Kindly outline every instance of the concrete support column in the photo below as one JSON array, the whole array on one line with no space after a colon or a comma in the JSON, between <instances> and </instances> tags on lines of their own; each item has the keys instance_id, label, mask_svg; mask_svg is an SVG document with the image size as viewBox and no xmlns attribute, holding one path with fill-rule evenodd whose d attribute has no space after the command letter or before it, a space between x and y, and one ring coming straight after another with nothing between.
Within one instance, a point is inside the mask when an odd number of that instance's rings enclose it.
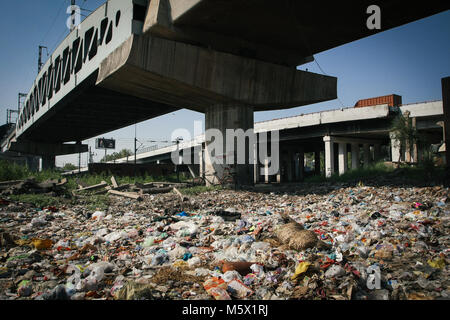
<instances>
[{"instance_id":1,"label":"concrete support column","mask_svg":"<svg viewBox=\"0 0 450 320\"><path fill-rule=\"evenodd\" d=\"M293 180L293 163L294 159L292 151L288 151L287 156L287 164L286 168L287 172L287 178L288 182L292 182Z\"/></svg>"},{"instance_id":2,"label":"concrete support column","mask_svg":"<svg viewBox=\"0 0 450 320\"><path fill-rule=\"evenodd\" d=\"M269 159L264 159L264 167L265 171L264 169L265 174L264 175L265 179L265 183L268 184L270 182L269 175Z\"/></svg>"},{"instance_id":3,"label":"concrete support column","mask_svg":"<svg viewBox=\"0 0 450 320\"><path fill-rule=\"evenodd\" d=\"M353 170L359 169L360 163L360 151L359 144L355 143L352 143L351 147L352 161L351 160Z\"/></svg>"},{"instance_id":4,"label":"concrete support column","mask_svg":"<svg viewBox=\"0 0 450 320\"><path fill-rule=\"evenodd\" d=\"M226 130L230 129L234 130L241 129L245 132L249 129L253 129L254 123L253 107L215 105L208 108L205 114L206 143L205 152L205 174L208 185L220 184L221 179L228 174L226 170L234 171L234 175L235 183L239 185L253 185L253 166L250 162L250 158L253 157L253 146L249 146L247 139L245 145L245 164L237 164L238 150L237 141L231 142L234 146L234 154L228 154L227 147L227 137ZM209 136L217 134L222 132L222 141L221 145L215 138L211 139ZM231 157L234 157L234 161L230 162ZM210 129L216 129L213 133Z\"/></svg>"},{"instance_id":5,"label":"concrete support column","mask_svg":"<svg viewBox=\"0 0 450 320\"><path fill-rule=\"evenodd\" d=\"M55 161L55 156L42 156L42 170L53 170L55 167L56 166Z\"/></svg>"},{"instance_id":6,"label":"concrete support column","mask_svg":"<svg viewBox=\"0 0 450 320\"><path fill-rule=\"evenodd\" d=\"M284 161L286 158L285 152L282 151L279 156L280 160L280 166L276 175L276 181L277 183L281 183L283 181L282 172L284 169L285 171L285 161Z\"/></svg>"},{"instance_id":7,"label":"concrete support column","mask_svg":"<svg viewBox=\"0 0 450 320\"><path fill-rule=\"evenodd\" d=\"M374 147L374 161L376 162L380 160L381 158L381 145L379 144L375 144Z\"/></svg>"},{"instance_id":8,"label":"concrete support column","mask_svg":"<svg viewBox=\"0 0 450 320\"><path fill-rule=\"evenodd\" d=\"M204 152L202 147L201 145L198 152L199 164L199 177L204 179L205 175L204 164L204 156L203 152Z\"/></svg>"},{"instance_id":9,"label":"concrete support column","mask_svg":"<svg viewBox=\"0 0 450 320\"><path fill-rule=\"evenodd\" d=\"M339 143L338 153L339 151L338 157L338 161L339 175L343 175L347 170L348 165L347 146L347 144L345 143Z\"/></svg>"},{"instance_id":10,"label":"concrete support column","mask_svg":"<svg viewBox=\"0 0 450 320\"><path fill-rule=\"evenodd\" d=\"M410 163L411 163L411 145L409 139L406 139L404 146L405 148L404 152L404 156L405 162ZM406 127L409 127L409 123L410 113L411 112L408 111L404 112L405 122Z\"/></svg>"},{"instance_id":11,"label":"concrete support column","mask_svg":"<svg viewBox=\"0 0 450 320\"><path fill-rule=\"evenodd\" d=\"M320 150L316 150L315 153L315 173L316 175L320 175Z\"/></svg>"},{"instance_id":12,"label":"concrete support column","mask_svg":"<svg viewBox=\"0 0 450 320\"><path fill-rule=\"evenodd\" d=\"M450 77L441 78L442 90L443 109L444 115L444 141L445 145L446 171L444 179L444 185L448 187L450 184Z\"/></svg>"},{"instance_id":13,"label":"concrete support column","mask_svg":"<svg viewBox=\"0 0 450 320\"><path fill-rule=\"evenodd\" d=\"M35 156L26 156L26 164L29 170L33 172L38 172L39 170L39 158Z\"/></svg>"},{"instance_id":14,"label":"concrete support column","mask_svg":"<svg viewBox=\"0 0 450 320\"><path fill-rule=\"evenodd\" d=\"M408 140L406 140L405 143L405 160L407 163L411 163L412 158L411 157L411 146Z\"/></svg>"},{"instance_id":15,"label":"concrete support column","mask_svg":"<svg viewBox=\"0 0 450 320\"><path fill-rule=\"evenodd\" d=\"M334 146L332 138L330 136L326 136L322 139L324 139L325 145L325 174L327 178L332 176L333 175L335 170L334 165Z\"/></svg>"},{"instance_id":16,"label":"concrete support column","mask_svg":"<svg viewBox=\"0 0 450 320\"><path fill-rule=\"evenodd\" d=\"M418 163L418 148L417 143L414 143L412 147L412 162L414 163ZM412 126L415 130L417 126L417 119L418 118L414 117L412 119Z\"/></svg>"},{"instance_id":17,"label":"concrete support column","mask_svg":"<svg viewBox=\"0 0 450 320\"><path fill-rule=\"evenodd\" d=\"M370 149L370 145L368 143L364 143L366 144L363 144L364 154L364 167L368 167L370 164L371 160Z\"/></svg>"},{"instance_id":18,"label":"concrete support column","mask_svg":"<svg viewBox=\"0 0 450 320\"><path fill-rule=\"evenodd\" d=\"M401 142L397 139L396 139L394 134L392 133L390 133L391 145L391 160L393 163L397 163L401 161Z\"/></svg>"},{"instance_id":19,"label":"concrete support column","mask_svg":"<svg viewBox=\"0 0 450 320\"><path fill-rule=\"evenodd\" d=\"M299 151L299 180L302 181L304 180L304 166L305 160L304 151L302 147Z\"/></svg>"},{"instance_id":20,"label":"concrete support column","mask_svg":"<svg viewBox=\"0 0 450 320\"><path fill-rule=\"evenodd\" d=\"M254 182L255 184L259 183L260 178L260 174L258 156L258 145L256 142L253 149L253 152L254 163L253 167L254 171L253 174L254 178Z\"/></svg>"}]
</instances>

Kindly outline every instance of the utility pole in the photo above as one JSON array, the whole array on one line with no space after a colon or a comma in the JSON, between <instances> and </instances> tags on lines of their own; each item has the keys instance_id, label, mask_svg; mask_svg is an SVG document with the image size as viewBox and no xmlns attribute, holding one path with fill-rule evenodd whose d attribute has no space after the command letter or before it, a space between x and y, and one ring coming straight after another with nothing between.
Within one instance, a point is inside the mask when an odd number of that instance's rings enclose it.
<instances>
[{"instance_id":1,"label":"utility pole","mask_svg":"<svg viewBox=\"0 0 450 320\"><path fill-rule=\"evenodd\" d=\"M17 110L7 109L7 124L13 123L12 119L12 115L13 113L17 113L18 115L18 111Z\"/></svg>"},{"instance_id":2,"label":"utility pole","mask_svg":"<svg viewBox=\"0 0 450 320\"><path fill-rule=\"evenodd\" d=\"M137 158L137 123L135 123L135 130L134 147L134 175L136 178L136 174Z\"/></svg>"},{"instance_id":3,"label":"utility pole","mask_svg":"<svg viewBox=\"0 0 450 320\"><path fill-rule=\"evenodd\" d=\"M78 161L79 159L78 167L79 175L81 172L81 152L79 152L79 157ZM77 142L76 144L81 146L81 141L77 141Z\"/></svg>"},{"instance_id":4,"label":"utility pole","mask_svg":"<svg viewBox=\"0 0 450 320\"><path fill-rule=\"evenodd\" d=\"M22 98L26 98L27 96L27 94L23 93L18 93L18 109L17 107L18 113L20 113L21 99Z\"/></svg>"},{"instance_id":5,"label":"utility pole","mask_svg":"<svg viewBox=\"0 0 450 320\"><path fill-rule=\"evenodd\" d=\"M41 70L43 65L42 58L42 50L45 49L46 49L47 53L47 57L48 55L48 48L44 46L39 45L41 46L39 46L39 50L38 67L38 74Z\"/></svg>"}]
</instances>

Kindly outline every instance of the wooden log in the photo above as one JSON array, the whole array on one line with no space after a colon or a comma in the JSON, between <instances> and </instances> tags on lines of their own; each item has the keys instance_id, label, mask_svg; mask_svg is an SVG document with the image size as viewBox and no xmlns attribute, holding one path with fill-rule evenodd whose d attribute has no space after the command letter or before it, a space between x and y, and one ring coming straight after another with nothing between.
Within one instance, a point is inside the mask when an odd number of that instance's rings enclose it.
<instances>
[{"instance_id":1,"label":"wooden log","mask_svg":"<svg viewBox=\"0 0 450 320\"><path fill-rule=\"evenodd\" d=\"M145 189L149 188L154 187L154 184L152 183L147 183L143 184L138 182L135 182L135 186L140 189Z\"/></svg>"},{"instance_id":2,"label":"wooden log","mask_svg":"<svg viewBox=\"0 0 450 320\"><path fill-rule=\"evenodd\" d=\"M24 182L24 180L14 180L10 181L4 181L0 182L0 186L8 186L18 184Z\"/></svg>"},{"instance_id":3,"label":"wooden log","mask_svg":"<svg viewBox=\"0 0 450 320\"><path fill-rule=\"evenodd\" d=\"M130 187L130 184L123 184L125 185L121 185L119 186L111 189L118 191L120 191L126 189Z\"/></svg>"},{"instance_id":4,"label":"wooden log","mask_svg":"<svg viewBox=\"0 0 450 320\"><path fill-rule=\"evenodd\" d=\"M94 190L108 186L107 182L103 181L99 184L95 185L86 187L76 190L77 192L84 191Z\"/></svg>"},{"instance_id":5,"label":"wooden log","mask_svg":"<svg viewBox=\"0 0 450 320\"><path fill-rule=\"evenodd\" d=\"M57 186L61 186L67 184L68 181L67 178L64 178L61 180L62 181L56 184Z\"/></svg>"},{"instance_id":6,"label":"wooden log","mask_svg":"<svg viewBox=\"0 0 450 320\"><path fill-rule=\"evenodd\" d=\"M171 187L168 187L164 188L157 188L141 189L141 193L149 194L153 194L168 193L172 191L174 189Z\"/></svg>"},{"instance_id":7,"label":"wooden log","mask_svg":"<svg viewBox=\"0 0 450 320\"><path fill-rule=\"evenodd\" d=\"M190 200L186 197L184 197L182 193L175 187L173 187L173 191L178 194L182 202L186 200Z\"/></svg>"},{"instance_id":8,"label":"wooden log","mask_svg":"<svg viewBox=\"0 0 450 320\"><path fill-rule=\"evenodd\" d=\"M114 176L112 176L111 179L112 184L114 189L118 188L119 186Z\"/></svg>"},{"instance_id":9,"label":"wooden log","mask_svg":"<svg viewBox=\"0 0 450 320\"><path fill-rule=\"evenodd\" d=\"M142 200L142 198L139 194L127 192L122 192L114 190L109 190L108 193L111 194L115 195L129 198L137 200Z\"/></svg>"}]
</instances>

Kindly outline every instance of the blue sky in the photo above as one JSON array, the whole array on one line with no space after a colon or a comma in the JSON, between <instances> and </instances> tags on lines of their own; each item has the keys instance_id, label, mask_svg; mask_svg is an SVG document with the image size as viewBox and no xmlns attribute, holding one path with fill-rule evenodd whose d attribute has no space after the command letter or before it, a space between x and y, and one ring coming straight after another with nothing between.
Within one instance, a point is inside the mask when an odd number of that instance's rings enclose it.
<instances>
[{"instance_id":1,"label":"blue sky","mask_svg":"<svg viewBox=\"0 0 450 320\"><path fill-rule=\"evenodd\" d=\"M442 13L326 51L315 56L322 69L327 74L338 78L338 100L302 107L279 111L255 112L255 121L260 121L337 108L353 106L359 99L374 97L394 93L403 96L403 104L442 99L440 79L450 75L450 10ZM0 38L1 42L0 59L0 124L6 123L6 108L17 109L17 92L28 92L37 73L38 45L48 46L51 52L67 34L66 21L68 16L65 12L70 0L18 0L16 1L0 1ZM204 114L182 109L178 112L140 123L137 127L138 137L147 146L151 145L147 140L166 140L170 138L172 131L178 128L185 128L193 132L193 122L197 120L204 121ZM117 151L123 148L133 149L134 126L107 133L105 137L117 138ZM78 0L77 2L83 9L94 10L105 0ZM62 165L66 162L78 163L78 156L57 157L57 165ZM310 72L322 73L315 62L298 67L304 71L307 67ZM94 147L95 137L85 142ZM103 151L97 151L97 161L104 155ZM83 155L82 164L87 162L87 156Z\"/></svg>"}]
</instances>

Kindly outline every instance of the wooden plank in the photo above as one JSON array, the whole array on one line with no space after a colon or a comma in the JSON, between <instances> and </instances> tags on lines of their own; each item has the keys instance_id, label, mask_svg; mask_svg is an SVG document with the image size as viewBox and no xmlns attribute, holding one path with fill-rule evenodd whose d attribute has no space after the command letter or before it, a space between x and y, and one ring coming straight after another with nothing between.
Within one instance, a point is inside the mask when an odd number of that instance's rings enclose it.
<instances>
[{"instance_id":1,"label":"wooden plank","mask_svg":"<svg viewBox=\"0 0 450 320\"><path fill-rule=\"evenodd\" d=\"M114 176L112 176L111 179L112 184L114 189L118 188L119 186Z\"/></svg>"},{"instance_id":2,"label":"wooden plank","mask_svg":"<svg viewBox=\"0 0 450 320\"><path fill-rule=\"evenodd\" d=\"M21 183L25 181L23 180L15 180L11 181L4 181L0 182L0 186L8 186Z\"/></svg>"},{"instance_id":3,"label":"wooden plank","mask_svg":"<svg viewBox=\"0 0 450 320\"><path fill-rule=\"evenodd\" d=\"M107 182L103 181L99 184L95 185L86 187L76 190L77 192L82 191L96 190L97 189L108 186Z\"/></svg>"},{"instance_id":4,"label":"wooden plank","mask_svg":"<svg viewBox=\"0 0 450 320\"><path fill-rule=\"evenodd\" d=\"M137 200L142 200L142 198L139 194L127 192L122 192L114 190L109 190L108 193L111 194L115 195L129 198Z\"/></svg>"},{"instance_id":5,"label":"wooden plank","mask_svg":"<svg viewBox=\"0 0 450 320\"><path fill-rule=\"evenodd\" d=\"M177 188L173 187L173 192L174 190L176 194L177 193L181 199L182 203L183 202L185 198L182 194Z\"/></svg>"},{"instance_id":6,"label":"wooden plank","mask_svg":"<svg viewBox=\"0 0 450 320\"><path fill-rule=\"evenodd\" d=\"M174 189L171 187L168 187L164 188L155 188L141 189L141 193L149 194L153 194L168 193L172 191Z\"/></svg>"},{"instance_id":7,"label":"wooden plank","mask_svg":"<svg viewBox=\"0 0 450 320\"><path fill-rule=\"evenodd\" d=\"M60 181L62 182L60 182L55 185L60 186L64 185L68 182L67 178L64 178Z\"/></svg>"}]
</instances>

